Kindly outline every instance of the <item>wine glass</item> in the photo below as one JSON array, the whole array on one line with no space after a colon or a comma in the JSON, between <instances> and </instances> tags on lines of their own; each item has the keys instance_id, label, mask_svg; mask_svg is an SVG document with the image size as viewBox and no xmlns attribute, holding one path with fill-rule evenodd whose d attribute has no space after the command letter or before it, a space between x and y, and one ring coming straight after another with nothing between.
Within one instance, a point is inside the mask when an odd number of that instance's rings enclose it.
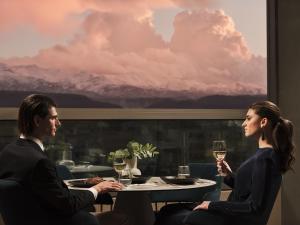
<instances>
[{"instance_id":1,"label":"wine glass","mask_svg":"<svg viewBox=\"0 0 300 225\"><path fill-rule=\"evenodd\" d=\"M179 166L178 169L178 178L186 178L190 176L190 171L189 166L185 165L183 166Z\"/></svg>"},{"instance_id":2,"label":"wine glass","mask_svg":"<svg viewBox=\"0 0 300 225\"><path fill-rule=\"evenodd\" d=\"M125 169L126 165L126 164L123 158L115 158L113 162L113 166L115 170L118 174L118 181L120 184L120 178L123 170Z\"/></svg>"},{"instance_id":3,"label":"wine glass","mask_svg":"<svg viewBox=\"0 0 300 225\"><path fill-rule=\"evenodd\" d=\"M218 162L219 162L225 159L226 153L227 153L226 148L226 142L223 140L215 140L214 142L213 140L213 145L212 149L213 151L213 155L217 161ZM222 175L222 173L219 173L219 175Z\"/></svg>"}]
</instances>

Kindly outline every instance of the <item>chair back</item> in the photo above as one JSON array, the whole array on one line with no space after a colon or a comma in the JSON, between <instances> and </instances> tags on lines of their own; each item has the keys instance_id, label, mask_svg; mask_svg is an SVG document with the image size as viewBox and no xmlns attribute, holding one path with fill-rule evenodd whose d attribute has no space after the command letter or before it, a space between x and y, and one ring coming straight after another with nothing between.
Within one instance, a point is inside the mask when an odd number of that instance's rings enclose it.
<instances>
[{"instance_id":1,"label":"chair back","mask_svg":"<svg viewBox=\"0 0 300 225\"><path fill-rule=\"evenodd\" d=\"M45 220L48 216L47 214L40 206L30 194L27 194L20 184L15 181L9 180L0 180L0 212L5 223L7 225L32 224L32 225L43 224L47 224Z\"/></svg>"},{"instance_id":2,"label":"chair back","mask_svg":"<svg viewBox=\"0 0 300 225\"><path fill-rule=\"evenodd\" d=\"M262 218L262 224L265 225L266 225L268 221L272 210L277 196L280 189L280 188L282 181L282 177L281 175L274 178L273 187L270 188L266 200L265 210L264 210Z\"/></svg>"},{"instance_id":3,"label":"chair back","mask_svg":"<svg viewBox=\"0 0 300 225\"><path fill-rule=\"evenodd\" d=\"M191 176L193 177L197 177L203 179L215 180L216 179L215 175L219 172L217 172L217 168L216 163L189 163L190 171Z\"/></svg>"},{"instance_id":4,"label":"chair back","mask_svg":"<svg viewBox=\"0 0 300 225\"><path fill-rule=\"evenodd\" d=\"M64 180L74 179L73 175L72 174L68 168L64 165L56 165L56 167L57 173L60 178Z\"/></svg>"},{"instance_id":5,"label":"chair back","mask_svg":"<svg viewBox=\"0 0 300 225\"><path fill-rule=\"evenodd\" d=\"M21 224L30 225L67 225L100 225L96 217L87 212L83 211L78 212L73 215L67 216L57 215L48 211L43 207L39 203L35 198L30 192L26 191L22 185L15 181L11 180L6 180L0 179L0 213L2 216L5 225L23 225Z\"/></svg>"},{"instance_id":6,"label":"chair back","mask_svg":"<svg viewBox=\"0 0 300 225\"><path fill-rule=\"evenodd\" d=\"M216 181L215 189L212 191L205 193L203 197L202 196L202 200L211 201L217 201L220 199L221 189L222 184L223 180L222 176L215 176L218 174L217 169L217 167L215 163L190 163L189 165L190 169L190 173L192 177L197 177L203 179L207 179L211 180Z\"/></svg>"}]
</instances>

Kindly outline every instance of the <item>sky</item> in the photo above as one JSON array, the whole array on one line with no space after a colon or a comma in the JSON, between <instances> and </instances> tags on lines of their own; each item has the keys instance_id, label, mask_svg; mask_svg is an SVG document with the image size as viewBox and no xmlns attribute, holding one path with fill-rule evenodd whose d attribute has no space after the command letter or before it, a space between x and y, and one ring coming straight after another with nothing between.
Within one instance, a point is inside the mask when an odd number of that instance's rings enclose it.
<instances>
[{"instance_id":1,"label":"sky","mask_svg":"<svg viewBox=\"0 0 300 225\"><path fill-rule=\"evenodd\" d=\"M4 58L18 56L33 56L37 54L40 49L50 47L59 43L64 44L71 40L77 31L72 29L62 33L46 33L41 30L38 25L29 20L23 22L16 19L14 23L8 23L1 29L0 27L0 57ZM218 0L210 7L215 8L221 8L232 17L238 30L245 36L246 41L253 53L266 56L266 10L265 1L259 0ZM169 40L174 30L172 25L175 15L184 9L177 6L160 9L155 9L153 13L153 21L156 31L162 35L165 40ZM3 7L4 11L7 8L17 7L16 0L2 0L2 5L7 5L7 7ZM84 12L77 11L77 16L75 9L74 12L73 19L80 22L84 17ZM14 2L14 4L5 4L6 1ZM53 21L53 26L57 25L57 21ZM25 0L25 5L31 1ZM14 13L19 13L17 9Z\"/></svg>"},{"instance_id":2,"label":"sky","mask_svg":"<svg viewBox=\"0 0 300 225\"><path fill-rule=\"evenodd\" d=\"M0 0L0 61L10 65L34 64L44 68L52 68L66 71L66 75L73 71L85 71L106 79L117 85L125 83L132 86L162 88L173 90L191 90L214 93L229 94L245 93L249 94L266 92L266 25L265 1L259 0L112 0L45 0L41 1L31 0ZM54 79L45 75L44 79ZM60 77L55 79L64 79Z\"/></svg>"}]
</instances>

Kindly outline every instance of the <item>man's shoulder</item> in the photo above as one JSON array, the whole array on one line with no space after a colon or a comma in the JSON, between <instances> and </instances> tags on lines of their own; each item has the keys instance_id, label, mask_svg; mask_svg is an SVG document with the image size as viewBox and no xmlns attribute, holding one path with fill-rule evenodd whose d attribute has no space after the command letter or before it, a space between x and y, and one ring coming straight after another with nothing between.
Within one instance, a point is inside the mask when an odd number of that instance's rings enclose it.
<instances>
[{"instance_id":1,"label":"man's shoulder","mask_svg":"<svg viewBox=\"0 0 300 225\"><path fill-rule=\"evenodd\" d=\"M42 151L37 144L20 139L18 139L8 144L4 147L0 153L0 155L10 158L13 157L16 159L22 159L28 161L37 161L40 159L48 158L47 157Z\"/></svg>"},{"instance_id":2,"label":"man's shoulder","mask_svg":"<svg viewBox=\"0 0 300 225\"><path fill-rule=\"evenodd\" d=\"M18 138L20 139L18 139L11 143L7 145L8 147L13 148L11 147L19 149L20 148L28 150L31 150L43 153L42 149L39 146L39 145L34 142L30 140L24 139Z\"/></svg>"}]
</instances>

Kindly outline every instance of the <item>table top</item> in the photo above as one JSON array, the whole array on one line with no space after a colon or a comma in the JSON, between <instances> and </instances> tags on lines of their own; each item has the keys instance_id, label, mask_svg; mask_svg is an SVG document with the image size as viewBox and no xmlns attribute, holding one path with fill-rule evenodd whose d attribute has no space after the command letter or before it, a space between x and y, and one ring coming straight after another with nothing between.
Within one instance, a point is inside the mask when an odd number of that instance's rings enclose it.
<instances>
[{"instance_id":1,"label":"table top","mask_svg":"<svg viewBox=\"0 0 300 225\"><path fill-rule=\"evenodd\" d=\"M174 190L182 190L198 188L206 187L211 186L216 184L216 182L211 180L201 179L196 179L195 183L190 185L188 185L168 184L159 177L151 177L146 183L142 184L132 184L128 185L122 190L120 191L124 192L128 192L147 191L153 191ZM88 188L81 188L69 186L70 189L79 189L84 190ZM116 180L112 177L106 177L103 179L108 180ZM75 179L71 180L67 180L65 181L68 186L68 182L70 181L79 180L83 180L81 179Z\"/></svg>"},{"instance_id":2,"label":"table top","mask_svg":"<svg viewBox=\"0 0 300 225\"><path fill-rule=\"evenodd\" d=\"M125 187L122 191L153 191L172 190L182 190L198 188L204 187L211 186L216 184L216 182L214 181L203 179L196 179L194 184L186 185L172 184L168 184L159 177L152 177L144 184L131 184Z\"/></svg>"}]
</instances>

